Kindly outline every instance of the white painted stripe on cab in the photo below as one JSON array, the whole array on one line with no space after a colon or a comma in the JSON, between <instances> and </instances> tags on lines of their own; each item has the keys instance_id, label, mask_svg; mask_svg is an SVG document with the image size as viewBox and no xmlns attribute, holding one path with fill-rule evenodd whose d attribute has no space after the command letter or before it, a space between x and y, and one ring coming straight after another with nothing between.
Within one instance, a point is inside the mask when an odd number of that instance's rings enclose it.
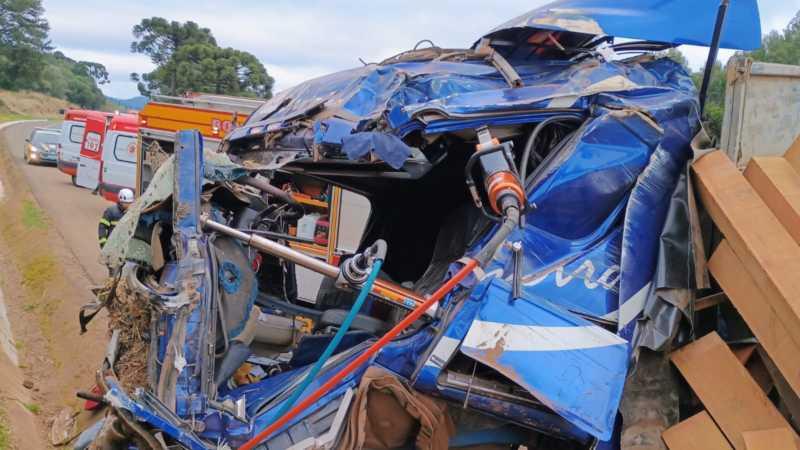
<instances>
[{"instance_id":1,"label":"white painted stripe on cab","mask_svg":"<svg viewBox=\"0 0 800 450\"><path fill-rule=\"evenodd\" d=\"M628 342L613 333L597 326L556 327L512 324L475 320L463 342L462 346L479 350L490 350L499 347L506 351L557 351L591 349L619 345L624 345Z\"/></svg>"},{"instance_id":2,"label":"white painted stripe on cab","mask_svg":"<svg viewBox=\"0 0 800 450\"><path fill-rule=\"evenodd\" d=\"M649 282L626 301L620 305L619 312L618 329L622 329L632 321L637 318L639 314L643 311L645 302L647 298L652 282Z\"/></svg>"}]
</instances>

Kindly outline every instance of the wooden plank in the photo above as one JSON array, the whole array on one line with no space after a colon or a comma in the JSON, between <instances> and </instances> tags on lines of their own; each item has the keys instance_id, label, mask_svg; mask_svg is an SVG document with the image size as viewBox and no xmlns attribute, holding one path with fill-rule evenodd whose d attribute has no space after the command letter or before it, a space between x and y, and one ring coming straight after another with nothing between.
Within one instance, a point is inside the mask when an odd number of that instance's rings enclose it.
<instances>
[{"instance_id":1,"label":"wooden plank","mask_svg":"<svg viewBox=\"0 0 800 450\"><path fill-rule=\"evenodd\" d=\"M735 166L723 153L716 151L701 157L693 166L701 200L717 226L724 234L732 248L762 292L765 300L774 309L795 343L800 343L800 275L800 248Z\"/></svg>"},{"instance_id":2,"label":"wooden plank","mask_svg":"<svg viewBox=\"0 0 800 450\"><path fill-rule=\"evenodd\" d=\"M780 372L780 370L761 345L757 350L757 356L767 371L780 397L780 405L784 408L779 408L792 424L794 429L800 429L800 398L795 390L793 390L786 379Z\"/></svg>"},{"instance_id":3,"label":"wooden plank","mask_svg":"<svg viewBox=\"0 0 800 450\"><path fill-rule=\"evenodd\" d=\"M732 349L732 350L739 361L745 366L755 351L756 349L756 344L746 344L748 345L741 346L737 348Z\"/></svg>"},{"instance_id":4,"label":"wooden plank","mask_svg":"<svg viewBox=\"0 0 800 450\"><path fill-rule=\"evenodd\" d=\"M789 427L787 422L736 358L727 345L717 334L713 332L671 354L672 361L692 388L724 434L736 450L747 450L742 435L744 431Z\"/></svg>"},{"instance_id":5,"label":"wooden plank","mask_svg":"<svg viewBox=\"0 0 800 450\"><path fill-rule=\"evenodd\" d=\"M706 411L703 411L673 426L662 433L662 438L667 446L670 450L731 450L731 446Z\"/></svg>"},{"instance_id":6,"label":"wooden plank","mask_svg":"<svg viewBox=\"0 0 800 450\"><path fill-rule=\"evenodd\" d=\"M785 154L784 157L794 168L800 174L800 134L798 136L790 147Z\"/></svg>"},{"instance_id":7,"label":"wooden plank","mask_svg":"<svg viewBox=\"0 0 800 450\"><path fill-rule=\"evenodd\" d=\"M774 429L751 431L744 432L743 435L747 450L797 450L797 446L793 438L793 432L788 428L778 428Z\"/></svg>"},{"instance_id":8,"label":"wooden plank","mask_svg":"<svg viewBox=\"0 0 800 450\"><path fill-rule=\"evenodd\" d=\"M701 311L720 304L728 300L724 292L720 292L713 294L697 299L695 302L694 311Z\"/></svg>"},{"instance_id":9,"label":"wooden plank","mask_svg":"<svg viewBox=\"0 0 800 450\"><path fill-rule=\"evenodd\" d=\"M755 157L750 160L743 174L753 188L796 242L800 243L800 176L784 157Z\"/></svg>"},{"instance_id":10,"label":"wooden plank","mask_svg":"<svg viewBox=\"0 0 800 450\"><path fill-rule=\"evenodd\" d=\"M753 379L768 397L774 388L774 383L772 377L760 356L757 355L751 359L745 366L748 372ZM785 418L787 416L783 414Z\"/></svg>"},{"instance_id":11,"label":"wooden plank","mask_svg":"<svg viewBox=\"0 0 800 450\"><path fill-rule=\"evenodd\" d=\"M779 320L777 311L764 301L764 296L731 247L727 239L721 242L713 254L709 262L708 267L711 273L725 292L732 303L795 392L800 392L800 358L796 355L800 354L800 347L791 339L790 335L783 322Z\"/></svg>"}]
</instances>

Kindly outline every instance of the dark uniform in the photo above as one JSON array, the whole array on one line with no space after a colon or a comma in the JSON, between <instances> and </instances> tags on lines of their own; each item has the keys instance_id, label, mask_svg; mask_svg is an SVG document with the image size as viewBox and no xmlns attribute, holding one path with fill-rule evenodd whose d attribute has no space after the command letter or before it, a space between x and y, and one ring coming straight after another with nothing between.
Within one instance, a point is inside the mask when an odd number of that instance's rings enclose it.
<instances>
[{"instance_id":1,"label":"dark uniform","mask_svg":"<svg viewBox=\"0 0 800 450\"><path fill-rule=\"evenodd\" d=\"M125 212L118 204L116 204L106 209L102 217L99 222L98 229L98 234L99 244L101 248L104 246L114 228Z\"/></svg>"}]
</instances>

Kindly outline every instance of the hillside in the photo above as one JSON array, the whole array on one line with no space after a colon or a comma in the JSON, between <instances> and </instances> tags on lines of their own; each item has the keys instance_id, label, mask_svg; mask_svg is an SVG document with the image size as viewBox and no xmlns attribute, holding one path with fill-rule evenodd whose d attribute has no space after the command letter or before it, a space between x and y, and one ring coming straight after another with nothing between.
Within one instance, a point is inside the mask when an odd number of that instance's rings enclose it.
<instances>
[{"instance_id":1,"label":"hillside","mask_svg":"<svg viewBox=\"0 0 800 450\"><path fill-rule=\"evenodd\" d=\"M61 115L59 111L73 106L68 101L32 91L14 91L0 90L0 120L12 120L26 118L56 118Z\"/></svg>"},{"instance_id":2,"label":"hillside","mask_svg":"<svg viewBox=\"0 0 800 450\"><path fill-rule=\"evenodd\" d=\"M148 98L144 96L138 96L126 99L122 99L108 96L106 98L108 102L118 106L122 109L137 110L141 110L148 101Z\"/></svg>"}]
</instances>

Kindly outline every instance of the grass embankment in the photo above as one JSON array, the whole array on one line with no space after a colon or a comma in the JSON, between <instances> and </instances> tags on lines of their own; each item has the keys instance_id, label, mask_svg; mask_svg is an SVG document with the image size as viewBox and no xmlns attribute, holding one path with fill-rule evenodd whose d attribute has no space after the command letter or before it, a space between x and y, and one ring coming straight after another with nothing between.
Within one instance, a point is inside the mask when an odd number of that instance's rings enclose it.
<instances>
[{"instance_id":1,"label":"grass embankment","mask_svg":"<svg viewBox=\"0 0 800 450\"><path fill-rule=\"evenodd\" d=\"M70 335L77 335L76 327L65 326L66 315L72 324L76 313L65 314L65 308L76 303L74 286L68 279L63 266L63 256L58 250L59 236L50 218L39 206L30 190L22 172L17 170L9 152L4 148L5 140L0 136L0 177L3 187L3 196L0 200L0 261L0 282L14 330L14 343L20 356L18 379L5 385L0 381L0 450L28 448L46 448L42 432L47 427L46 419L62 406L75 407L78 403L74 396L77 380L91 379L77 374L78 368L70 366L80 350L79 342ZM32 380L37 390L24 390L21 379ZM34 440L25 436L32 432L40 433ZM81 361L72 365L85 364Z\"/></svg>"},{"instance_id":2,"label":"grass embankment","mask_svg":"<svg viewBox=\"0 0 800 450\"><path fill-rule=\"evenodd\" d=\"M0 122L31 119L56 119L61 117L60 111L71 107L70 103L64 100L48 96L40 93L28 91L12 91L0 90Z\"/></svg>"},{"instance_id":3,"label":"grass embankment","mask_svg":"<svg viewBox=\"0 0 800 450\"><path fill-rule=\"evenodd\" d=\"M50 246L43 244L49 241L50 222L46 215L39 207L29 192L12 192L6 192L3 207L4 214L0 215L0 242L5 248L4 252L13 263L21 279L23 291L21 296L24 300L24 310L34 315L46 340L50 344L56 332L51 325L51 314L58 306L61 298L56 294L65 287L64 277ZM19 186L22 180L15 180L20 174L5 170L4 182L7 191L14 185ZM6 169L11 162L4 151L0 156Z\"/></svg>"}]
</instances>

